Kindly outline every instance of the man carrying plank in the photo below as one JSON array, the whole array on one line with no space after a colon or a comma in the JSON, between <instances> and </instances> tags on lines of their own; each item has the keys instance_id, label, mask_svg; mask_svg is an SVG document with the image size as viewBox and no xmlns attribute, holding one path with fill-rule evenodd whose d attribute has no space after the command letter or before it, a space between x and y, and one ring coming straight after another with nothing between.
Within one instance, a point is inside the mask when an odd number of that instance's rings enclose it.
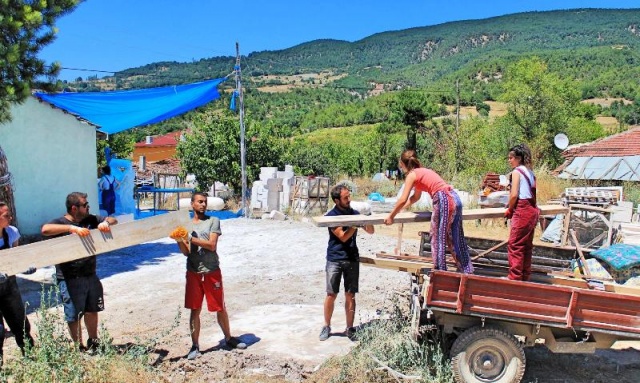
<instances>
[{"instance_id":1,"label":"man carrying plank","mask_svg":"<svg viewBox=\"0 0 640 383\"><path fill-rule=\"evenodd\" d=\"M4 318L14 334L15 340L24 355L26 343L33 347L33 339L30 333L30 324L28 319L25 314L25 309L15 276L10 276L0 271L0 367L2 367L3 361L3 346L5 334L3 319ZM18 246L20 234L17 228L10 225L12 218L11 212L7 203L0 201L0 250L7 249ZM32 274L36 269L31 267L23 274Z\"/></svg>"},{"instance_id":2,"label":"man carrying plank","mask_svg":"<svg viewBox=\"0 0 640 383\"><path fill-rule=\"evenodd\" d=\"M244 349L248 346L238 338L231 335L229 318L224 299L224 292L222 275L217 250L218 239L222 233L220 227L220 219L206 215L208 194L196 191L191 198L191 204L194 216L190 223L188 232L185 228L179 227L171 233L170 237L176 240L181 252L187 257L186 267L185 308L190 309L190 318L189 322L192 341L192 346L187 355L187 360L192 360L200 356L199 336L201 327L200 315L202 310L203 301L206 297L208 310L216 313L218 323L224 335L226 345L232 349Z\"/></svg>"},{"instance_id":3,"label":"man carrying plank","mask_svg":"<svg viewBox=\"0 0 640 383\"><path fill-rule=\"evenodd\" d=\"M64 308L65 319L68 324L72 340L83 350L95 350L99 347L98 330L98 313L104 309L103 287L96 273L96 255L56 265L56 278L61 298ZM114 217L103 217L90 214L86 193L72 192L66 197L66 205L67 213L61 217L50 221L42 227L41 232L43 236L58 237L73 234L83 237L90 235L89 229L98 229L103 232L110 232L110 225L118 224ZM83 316L88 335L87 346L83 347L81 319Z\"/></svg>"},{"instance_id":4,"label":"man carrying plank","mask_svg":"<svg viewBox=\"0 0 640 383\"><path fill-rule=\"evenodd\" d=\"M357 227L338 226L329 228L329 238L327 250L326 273L326 295L324 303L324 318L325 322L319 337L320 342L328 339L331 333L331 320L337 295L342 277L344 277L346 324L345 334L349 339L353 339L355 335L354 321L356 305L355 295L358 291L359 267L359 253L356 243ZM337 185L331 191L331 197L335 204L335 208L328 212L325 216L358 215L359 212L351 208L350 203L351 199L349 189L344 185ZM366 225L363 229L370 234L374 234L374 226Z\"/></svg>"}]
</instances>

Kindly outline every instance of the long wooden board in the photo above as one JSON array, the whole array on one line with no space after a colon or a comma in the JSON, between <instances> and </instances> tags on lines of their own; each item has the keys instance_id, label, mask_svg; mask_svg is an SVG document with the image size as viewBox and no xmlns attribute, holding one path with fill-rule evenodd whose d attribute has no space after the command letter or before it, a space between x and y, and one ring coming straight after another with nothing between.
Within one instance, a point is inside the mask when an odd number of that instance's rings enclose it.
<instances>
[{"instance_id":1,"label":"long wooden board","mask_svg":"<svg viewBox=\"0 0 640 383\"><path fill-rule=\"evenodd\" d=\"M321 216L312 217L313 222L316 226L321 227L352 226L373 225L384 224L384 219L389 215L386 213L378 213L380 214L362 215ZM489 208L485 209L469 209L463 210L462 215L463 220L472 220L481 219L500 218L504 217L505 208ZM429 222L431 218L431 212L402 212L397 214L393 223ZM539 207L543 215L565 214L570 210L562 205L540 205Z\"/></svg>"},{"instance_id":2,"label":"long wooden board","mask_svg":"<svg viewBox=\"0 0 640 383\"><path fill-rule=\"evenodd\" d=\"M111 233L105 234L96 229L90 231L90 235L86 237L80 237L76 235L71 235L42 241L0 251L0 271L12 275L23 272L32 266L37 267L43 267L75 260L127 247L162 238L167 237L171 230L180 225L186 225L189 220L189 212L185 210L160 215L140 220L112 226Z\"/></svg>"}]
</instances>

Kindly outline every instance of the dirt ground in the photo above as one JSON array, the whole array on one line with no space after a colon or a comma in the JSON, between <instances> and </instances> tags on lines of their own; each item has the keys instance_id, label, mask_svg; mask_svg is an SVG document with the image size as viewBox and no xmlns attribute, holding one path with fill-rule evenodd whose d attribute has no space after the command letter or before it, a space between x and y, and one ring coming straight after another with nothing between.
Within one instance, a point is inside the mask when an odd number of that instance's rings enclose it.
<instances>
[{"instance_id":1,"label":"dirt ground","mask_svg":"<svg viewBox=\"0 0 640 383\"><path fill-rule=\"evenodd\" d=\"M336 303L331 338L323 343L317 339L323 322L324 272L327 229L314 227L310 222L233 219L221 221L223 234L218 245L232 332L249 345L247 350L226 350L222 343L223 336L212 315L203 312L200 344L204 355L193 361L187 361L185 356L191 344L188 331L188 313L183 307L185 257L180 254L174 240L164 239L98 256L98 272L104 284L106 309L99 317L116 344L140 343L152 338L159 342L154 354L156 365L169 382L221 382L256 374L273 377L279 381L302 381L331 356L347 354L354 344L342 335L345 325L342 295ZM593 355L553 355L542 347L527 350L528 368L524 382L638 382L640 371L640 352L633 349L600 351ZM410 278L406 273L362 266L356 318L356 324L364 324L376 318L377 312L391 296L407 290ZM378 232L372 236L362 232L357 236L361 255L371 255L379 251L394 251L397 230L389 227L376 227ZM39 304L41 285L51 283L52 268L44 268L20 282L24 298L29 304L31 323L38 323L34 311ZM418 243L416 226L406 226L403 252L417 253ZM7 341L6 346L15 350L14 341ZM479 232L494 230L480 227Z\"/></svg>"}]
</instances>

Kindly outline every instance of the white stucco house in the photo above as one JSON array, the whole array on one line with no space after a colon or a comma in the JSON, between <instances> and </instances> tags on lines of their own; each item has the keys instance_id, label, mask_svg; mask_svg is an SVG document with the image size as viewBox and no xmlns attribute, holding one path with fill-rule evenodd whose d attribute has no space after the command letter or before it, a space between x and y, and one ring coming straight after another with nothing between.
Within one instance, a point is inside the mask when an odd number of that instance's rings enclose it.
<instances>
[{"instance_id":1,"label":"white stucco house","mask_svg":"<svg viewBox=\"0 0 640 383\"><path fill-rule=\"evenodd\" d=\"M91 211L95 214L99 212L96 182L97 175L96 166L96 126L52 106L33 97L29 97L24 103L11 105L12 122L0 124L0 144L7 158L8 169L13 179L13 193L16 212L16 223L22 235L32 235L40 233L42 224L65 213L65 198L71 192L78 191L87 193Z\"/></svg>"}]
</instances>

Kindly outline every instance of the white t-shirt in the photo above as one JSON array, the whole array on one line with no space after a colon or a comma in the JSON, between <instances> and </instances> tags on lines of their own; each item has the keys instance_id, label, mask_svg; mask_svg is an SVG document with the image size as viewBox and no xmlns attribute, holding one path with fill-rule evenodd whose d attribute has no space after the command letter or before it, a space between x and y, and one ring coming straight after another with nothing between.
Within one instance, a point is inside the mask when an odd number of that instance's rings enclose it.
<instances>
[{"instance_id":1,"label":"white t-shirt","mask_svg":"<svg viewBox=\"0 0 640 383\"><path fill-rule=\"evenodd\" d=\"M519 192L518 199L529 199L533 197L531 192L531 188L535 185L535 180L533 172L529 170L526 166L520 165L513 171L519 174L520 178L519 179ZM526 176L526 180L524 175L516 169L521 169Z\"/></svg>"},{"instance_id":2,"label":"white t-shirt","mask_svg":"<svg viewBox=\"0 0 640 383\"><path fill-rule=\"evenodd\" d=\"M9 242L9 247L10 247L21 237L17 228L13 226L7 226L6 230L8 234ZM0 247L4 247L4 240L0 229Z\"/></svg>"}]
</instances>

